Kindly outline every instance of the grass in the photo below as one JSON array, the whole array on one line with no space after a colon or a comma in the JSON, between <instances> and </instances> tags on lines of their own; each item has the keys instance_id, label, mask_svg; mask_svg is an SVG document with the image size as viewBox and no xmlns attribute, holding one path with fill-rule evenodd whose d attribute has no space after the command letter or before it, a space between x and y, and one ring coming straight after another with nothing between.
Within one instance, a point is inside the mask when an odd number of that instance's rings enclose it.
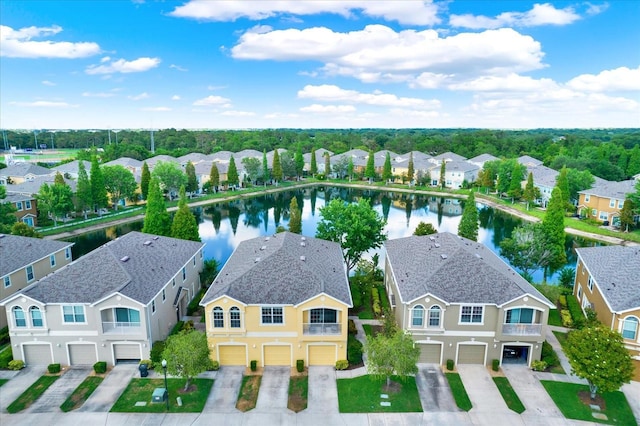
<instances>
[{"instance_id":1,"label":"grass","mask_svg":"<svg viewBox=\"0 0 640 426\"><path fill-rule=\"evenodd\" d=\"M578 392L583 391L589 392L589 388L587 385L541 380L542 384L559 409L565 417L570 419L609 424L630 425L637 425L632 411L624 394L618 391L607 393L597 394L605 400L606 407L602 412L608 417L607 421L595 419L592 415L592 411L588 405L582 402L578 396Z\"/></svg>"},{"instance_id":2,"label":"grass","mask_svg":"<svg viewBox=\"0 0 640 426\"><path fill-rule=\"evenodd\" d=\"M467 393L463 383L458 373L445 372L445 374L453 395L455 401L457 406L464 411L468 411L472 408L472 404Z\"/></svg>"},{"instance_id":3,"label":"grass","mask_svg":"<svg viewBox=\"0 0 640 426\"><path fill-rule=\"evenodd\" d=\"M410 376L403 380L396 376L392 376L393 389L399 385L399 391L395 392L385 390L386 379L379 379L369 375L366 375L351 379L338 379L337 384L339 407L340 413L362 413L385 412L421 412L422 408L414 377ZM389 401L392 405L385 407L380 405L380 401ZM389 399L381 399L382 392L389 395Z\"/></svg>"},{"instance_id":4,"label":"grass","mask_svg":"<svg viewBox=\"0 0 640 426\"><path fill-rule=\"evenodd\" d=\"M42 376L28 388L14 401L7 407L7 411L12 414L19 412L29 407L60 377L58 376L51 376L45 375Z\"/></svg>"},{"instance_id":5,"label":"grass","mask_svg":"<svg viewBox=\"0 0 640 426\"><path fill-rule=\"evenodd\" d=\"M366 337L367 336L373 336L372 325L368 324L363 324L362 326L365 332Z\"/></svg>"},{"instance_id":6,"label":"grass","mask_svg":"<svg viewBox=\"0 0 640 426\"><path fill-rule=\"evenodd\" d=\"M133 217L140 215L144 215L144 207L138 206L132 206L125 208L121 208L116 212L112 211L102 216L94 216L90 217L85 221L83 216L81 215L75 220L64 223L59 223L57 227L53 227L53 226L40 229L37 230L41 235L46 236L53 235L65 232L81 229L98 224L107 223L124 218Z\"/></svg>"},{"instance_id":7,"label":"grass","mask_svg":"<svg viewBox=\"0 0 640 426\"><path fill-rule=\"evenodd\" d=\"M68 412L76 409L80 407L102 382L104 378L97 376L89 376L79 385L60 407L63 412Z\"/></svg>"},{"instance_id":8,"label":"grass","mask_svg":"<svg viewBox=\"0 0 640 426\"><path fill-rule=\"evenodd\" d=\"M308 376L295 376L297 377L290 377L288 397L288 403L287 408L297 413L307 408L308 396Z\"/></svg>"},{"instance_id":9,"label":"grass","mask_svg":"<svg viewBox=\"0 0 640 426\"><path fill-rule=\"evenodd\" d=\"M509 409L519 414L525 411L525 408L515 391L506 377L493 377L493 381L494 381L497 387L505 402Z\"/></svg>"},{"instance_id":10,"label":"grass","mask_svg":"<svg viewBox=\"0 0 640 426\"><path fill-rule=\"evenodd\" d=\"M127 387L109 411L114 412L162 413L167 411L165 403L151 403L152 392L157 388L164 388L164 379L132 379ZM210 379L191 379L191 386L195 386L195 390L187 393L183 393L183 389L185 384L185 379L175 378L170 378L168 381L169 403L169 412L174 413L201 412L203 409L214 381ZM179 406L175 401L179 395L182 400L182 406ZM146 406L135 406L136 403L142 401L147 402Z\"/></svg>"},{"instance_id":11,"label":"grass","mask_svg":"<svg viewBox=\"0 0 640 426\"><path fill-rule=\"evenodd\" d=\"M563 327L559 312L557 309L552 309L549 311L548 324L549 325L554 326L558 326Z\"/></svg>"},{"instance_id":12,"label":"grass","mask_svg":"<svg viewBox=\"0 0 640 426\"><path fill-rule=\"evenodd\" d=\"M255 408L257 401L262 376L256 375L251 376L244 376L243 378L241 387L236 406L238 410L245 412Z\"/></svg>"},{"instance_id":13,"label":"grass","mask_svg":"<svg viewBox=\"0 0 640 426\"><path fill-rule=\"evenodd\" d=\"M559 342L562 348L564 349L568 338L568 333L566 333L558 331L553 331L553 333Z\"/></svg>"},{"instance_id":14,"label":"grass","mask_svg":"<svg viewBox=\"0 0 640 426\"><path fill-rule=\"evenodd\" d=\"M1 386L8 382L10 380L6 379L0 379L0 386Z\"/></svg>"}]
</instances>

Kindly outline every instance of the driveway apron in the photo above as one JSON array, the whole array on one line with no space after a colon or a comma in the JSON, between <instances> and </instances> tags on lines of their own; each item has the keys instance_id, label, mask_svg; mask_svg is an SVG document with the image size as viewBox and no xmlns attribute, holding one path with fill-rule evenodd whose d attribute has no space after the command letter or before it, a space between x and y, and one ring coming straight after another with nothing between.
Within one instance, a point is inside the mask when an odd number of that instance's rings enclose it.
<instances>
[{"instance_id":1,"label":"driveway apron","mask_svg":"<svg viewBox=\"0 0 640 426\"><path fill-rule=\"evenodd\" d=\"M528 367L521 365L503 365L502 369L514 390L517 394L524 405L526 409L522 416L534 416L538 418L563 417L559 410L538 379L536 378Z\"/></svg>"},{"instance_id":2,"label":"driveway apron","mask_svg":"<svg viewBox=\"0 0 640 426\"><path fill-rule=\"evenodd\" d=\"M440 366L436 364L418 364L418 373L416 376L416 383L419 393L423 410L425 412L454 412L459 411L456 404L448 384Z\"/></svg>"},{"instance_id":3,"label":"driveway apron","mask_svg":"<svg viewBox=\"0 0 640 426\"><path fill-rule=\"evenodd\" d=\"M71 368L59 377L26 412L31 413L43 413L60 412L60 406L82 381L87 377L91 370L88 368Z\"/></svg>"},{"instance_id":4,"label":"driveway apron","mask_svg":"<svg viewBox=\"0 0 640 426\"><path fill-rule=\"evenodd\" d=\"M46 366L31 366L23 369L0 388L0 408L2 412L5 412L8 406L16 399L41 376L46 372Z\"/></svg>"},{"instance_id":5,"label":"driveway apron","mask_svg":"<svg viewBox=\"0 0 640 426\"><path fill-rule=\"evenodd\" d=\"M235 408L242 381L245 367L241 366L223 366L218 371L210 394L204 407L203 412L221 412L232 413L239 411Z\"/></svg>"},{"instance_id":6,"label":"driveway apron","mask_svg":"<svg viewBox=\"0 0 640 426\"><path fill-rule=\"evenodd\" d=\"M483 365L457 365L456 367L471 401L475 411L488 411L496 413L509 411L509 410L485 366Z\"/></svg>"},{"instance_id":7,"label":"driveway apron","mask_svg":"<svg viewBox=\"0 0 640 426\"><path fill-rule=\"evenodd\" d=\"M277 411L282 412L283 409L287 409L290 374L291 370L290 367L277 367L273 366L264 368L256 406L256 410L265 411Z\"/></svg>"},{"instance_id":8,"label":"driveway apron","mask_svg":"<svg viewBox=\"0 0 640 426\"><path fill-rule=\"evenodd\" d=\"M130 381L138 372L138 364L118 364L108 374L105 379L92 394L78 411L83 412L108 412L124 390L128 385Z\"/></svg>"},{"instance_id":9,"label":"driveway apron","mask_svg":"<svg viewBox=\"0 0 640 426\"><path fill-rule=\"evenodd\" d=\"M334 367L328 366L312 366L308 368L308 398L307 411L330 413L339 413L338 402L337 386Z\"/></svg>"}]
</instances>

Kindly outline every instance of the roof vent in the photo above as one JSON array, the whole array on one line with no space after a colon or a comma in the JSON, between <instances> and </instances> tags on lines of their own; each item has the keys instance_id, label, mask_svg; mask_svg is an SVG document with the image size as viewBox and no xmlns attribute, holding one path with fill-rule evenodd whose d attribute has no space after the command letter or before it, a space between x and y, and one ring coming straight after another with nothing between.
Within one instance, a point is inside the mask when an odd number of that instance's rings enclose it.
<instances>
[{"instance_id":1,"label":"roof vent","mask_svg":"<svg viewBox=\"0 0 640 426\"><path fill-rule=\"evenodd\" d=\"M301 239L301 241L306 241L306 237L302 236Z\"/></svg>"},{"instance_id":2,"label":"roof vent","mask_svg":"<svg viewBox=\"0 0 640 426\"><path fill-rule=\"evenodd\" d=\"M270 237L266 236L268 237L264 237L266 238L263 240L268 241L270 240Z\"/></svg>"},{"instance_id":3,"label":"roof vent","mask_svg":"<svg viewBox=\"0 0 640 426\"><path fill-rule=\"evenodd\" d=\"M256 257L255 259L255 263L259 262L261 259L260 257Z\"/></svg>"},{"instance_id":4,"label":"roof vent","mask_svg":"<svg viewBox=\"0 0 640 426\"><path fill-rule=\"evenodd\" d=\"M145 246L150 246L152 243L152 241L148 240L143 243Z\"/></svg>"},{"instance_id":5,"label":"roof vent","mask_svg":"<svg viewBox=\"0 0 640 426\"><path fill-rule=\"evenodd\" d=\"M307 246L306 245L306 244L304 241L299 244L303 247Z\"/></svg>"},{"instance_id":6,"label":"roof vent","mask_svg":"<svg viewBox=\"0 0 640 426\"><path fill-rule=\"evenodd\" d=\"M441 254L441 258L443 259L447 259L447 255L445 254Z\"/></svg>"},{"instance_id":7,"label":"roof vent","mask_svg":"<svg viewBox=\"0 0 640 426\"><path fill-rule=\"evenodd\" d=\"M266 250L266 245L262 245L264 246L261 246L260 250Z\"/></svg>"},{"instance_id":8,"label":"roof vent","mask_svg":"<svg viewBox=\"0 0 640 426\"><path fill-rule=\"evenodd\" d=\"M159 238L159 236L155 236L154 235L153 240L158 240Z\"/></svg>"},{"instance_id":9,"label":"roof vent","mask_svg":"<svg viewBox=\"0 0 640 426\"><path fill-rule=\"evenodd\" d=\"M440 246L440 244L439 243L435 243L434 246L435 248L439 248Z\"/></svg>"},{"instance_id":10,"label":"roof vent","mask_svg":"<svg viewBox=\"0 0 640 426\"><path fill-rule=\"evenodd\" d=\"M125 256L120 259L123 262L127 262L130 258L129 256Z\"/></svg>"},{"instance_id":11,"label":"roof vent","mask_svg":"<svg viewBox=\"0 0 640 426\"><path fill-rule=\"evenodd\" d=\"M306 259L306 257L304 256L300 256L300 260L303 261L307 260Z\"/></svg>"},{"instance_id":12,"label":"roof vent","mask_svg":"<svg viewBox=\"0 0 640 426\"><path fill-rule=\"evenodd\" d=\"M429 236L429 238L431 241L435 241L435 237L431 236Z\"/></svg>"},{"instance_id":13,"label":"roof vent","mask_svg":"<svg viewBox=\"0 0 640 426\"><path fill-rule=\"evenodd\" d=\"M481 256L477 253L475 253L475 256L480 259L483 257Z\"/></svg>"}]
</instances>

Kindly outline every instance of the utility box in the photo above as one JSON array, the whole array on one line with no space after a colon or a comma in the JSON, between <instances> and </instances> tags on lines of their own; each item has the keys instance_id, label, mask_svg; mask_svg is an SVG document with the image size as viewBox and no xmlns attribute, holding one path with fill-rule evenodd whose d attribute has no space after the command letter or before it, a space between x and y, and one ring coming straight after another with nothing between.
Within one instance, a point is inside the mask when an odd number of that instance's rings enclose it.
<instances>
[{"instance_id":1,"label":"utility box","mask_svg":"<svg viewBox=\"0 0 640 426\"><path fill-rule=\"evenodd\" d=\"M152 403L161 403L167 401L168 397L168 393L166 389L164 388L157 388L153 391L152 398Z\"/></svg>"}]
</instances>

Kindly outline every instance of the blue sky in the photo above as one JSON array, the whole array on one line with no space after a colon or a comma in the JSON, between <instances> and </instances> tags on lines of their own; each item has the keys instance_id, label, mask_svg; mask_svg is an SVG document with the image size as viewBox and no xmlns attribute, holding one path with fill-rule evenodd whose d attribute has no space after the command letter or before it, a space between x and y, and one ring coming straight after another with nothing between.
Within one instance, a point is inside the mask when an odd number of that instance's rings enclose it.
<instances>
[{"instance_id":1,"label":"blue sky","mask_svg":"<svg viewBox=\"0 0 640 426\"><path fill-rule=\"evenodd\" d=\"M244 128L441 128L640 127L640 1L543 2L513 1L269 1L265 0L191 1L23 1L1 0L0 5L0 127L5 129Z\"/></svg>"}]
</instances>

